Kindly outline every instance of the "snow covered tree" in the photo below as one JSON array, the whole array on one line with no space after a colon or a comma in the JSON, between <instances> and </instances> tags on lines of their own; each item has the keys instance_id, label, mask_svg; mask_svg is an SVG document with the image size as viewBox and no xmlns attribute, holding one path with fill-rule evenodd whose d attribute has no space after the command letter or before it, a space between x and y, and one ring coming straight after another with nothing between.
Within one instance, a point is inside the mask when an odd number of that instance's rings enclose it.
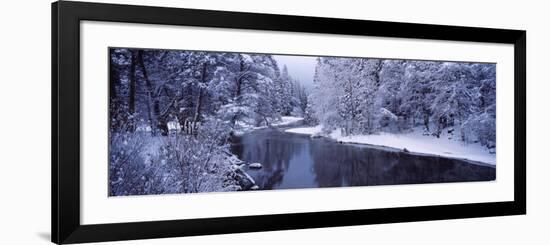
<instances>
[{"instance_id":1,"label":"snow covered tree","mask_svg":"<svg viewBox=\"0 0 550 245\"><path fill-rule=\"evenodd\" d=\"M250 54L252 55L227 53L218 56L218 63L223 64L216 69L213 84L213 89L216 93L219 106L218 114L223 115L231 121L234 126L237 121L242 121L246 123L258 125L262 122L268 123L268 122L279 118L279 113L276 109L281 103L278 97L277 83L278 67L274 59L270 55Z\"/></svg>"},{"instance_id":2,"label":"snow covered tree","mask_svg":"<svg viewBox=\"0 0 550 245\"><path fill-rule=\"evenodd\" d=\"M254 111L255 115L254 122L255 126L260 126L261 123L265 123L265 125L269 125L271 120L272 121L279 119L279 114L273 106L276 102L275 95L275 84L279 69L276 61L269 55L262 55L256 54L251 56L252 62L250 71L255 73L256 79L255 85L250 92L257 95L254 105L255 107Z\"/></svg>"},{"instance_id":3,"label":"snow covered tree","mask_svg":"<svg viewBox=\"0 0 550 245\"><path fill-rule=\"evenodd\" d=\"M430 119L432 115L431 104L434 98L433 87L434 79L435 81L434 75L438 69L439 64L438 62L418 61L408 61L405 70L405 81L404 88L401 90L400 95L402 102L400 110L404 115L406 121L412 120L411 121L413 128L420 121L424 127L424 130L428 133L430 130Z\"/></svg>"},{"instance_id":4,"label":"snow covered tree","mask_svg":"<svg viewBox=\"0 0 550 245\"><path fill-rule=\"evenodd\" d=\"M434 89L435 97L431 106L432 115L431 119L436 125L435 134L438 138L443 129L453 126L462 124L470 115L478 110L474 107L479 103L475 84L477 81L475 80L468 64L462 63L453 63L447 62L442 64L440 68L435 74Z\"/></svg>"},{"instance_id":5,"label":"snow covered tree","mask_svg":"<svg viewBox=\"0 0 550 245\"><path fill-rule=\"evenodd\" d=\"M316 117L323 126L325 131L330 131L339 127L342 122L339 112L340 106L340 101L342 90L340 86L339 79L340 74L336 72L339 61L339 58L327 57L317 58L317 64L314 77L314 84L312 96L313 111L315 112Z\"/></svg>"},{"instance_id":6,"label":"snow covered tree","mask_svg":"<svg viewBox=\"0 0 550 245\"><path fill-rule=\"evenodd\" d=\"M471 68L474 75L474 79L479 82L472 93L478 97L477 102L478 100L477 108L473 108L476 112L471 114L462 125L461 129L463 134L463 140L470 142L479 142L491 149L496 148L496 67L494 64L472 64ZM474 93L476 89L478 93Z\"/></svg>"},{"instance_id":7,"label":"snow covered tree","mask_svg":"<svg viewBox=\"0 0 550 245\"><path fill-rule=\"evenodd\" d=\"M354 78L361 84L357 87L359 91L358 98L360 105L360 112L361 112L359 120L359 133L367 133L369 134L379 129L380 107L380 103L376 103L378 100L377 94L381 85L380 74L382 67L382 61L378 59L358 59L354 71Z\"/></svg>"},{"instance_id":8,"label":"snow covered tree","mask_svg":"<svg viewBox=\"0 0 550 245\"><path fill-rule=\"evenodd\" d=\"M281 115L287 116L291 114L294 101L292 97L292 79L289 74L286 65L285 65L278 79L277 94L278 99L280 107L280 111Z\"/></svg>"},{"instance_id":9,"label":"snow covered tree","mask_svg":"<svg viewBox=\"0 0 550 245\"><path fill-rule=\"evenodd\" d=\"M377 108L380 108L380 114L379 123L381 128L391 131L400 131L407 128L406 120L404 117L407 115L401 111L402 99L399 93L403 90L405 82L405 76L406 62L402 60L385 60L382 65L380 72L380 78L381 82L376 95L377 99L375 103Z\"/></svg>"},{"instance_id":10,"label":"snow covered tree","mask_svg":"<svg viewBox=\"0 0 550 245\"><path fill-rule=\"evenodd\" d=\"M307 125L317 125L319 122L316 116L316 114L314 110L314 107L311 94L308 96L307 97L307 101L306 108L304 111L304 123Z\"/></svg>"},{"instance_id":11,"label":"snow covered tree","mask_svg":"<svg viewBox=\"0 0 550 245\"><path fill-rule=\"evenodd\" d=\"M131 52L126 49L110 49L110 61L111 63L110 67L109 100L109 111L110 119L109 123L111 132L120 131L125 124L129 121L128 100L126 99L129 93L128 90L128 78L127 71L131 63Z\"/></svg>"}]
</instances>

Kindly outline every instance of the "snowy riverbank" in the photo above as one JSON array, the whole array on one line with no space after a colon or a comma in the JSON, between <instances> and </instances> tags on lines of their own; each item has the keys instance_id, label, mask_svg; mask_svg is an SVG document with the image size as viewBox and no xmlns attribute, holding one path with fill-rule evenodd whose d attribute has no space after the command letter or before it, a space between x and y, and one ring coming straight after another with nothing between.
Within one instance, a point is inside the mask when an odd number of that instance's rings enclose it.
<instances>
[{"instance_id":1,"label":"snowy riverbank","mask_svg":"<svg viewBox=\"0 0 550 245\"><path fill-rule=\"evenodd\" d=\"M496 165L496 154L490 153L487 148L478 144L466 144L460 141L448 138L443 135L439 138L423 135L421 130L415 130L409 133L398 134L384 133L369 135L364 135L342 136L339 130L335 130L328 135L321 135L321 125L314 127L304 127L287 129L286 132L293 133L311 135L319 135L343 142L350 143L366 144L380 146L402 149L406 148L409 152L419 153L439 155L444 157L466 159L486 163L492 165Z\"/></svg>"},{"instance_id":2,"label":"snowy riverbank","mask_svg":"<svg viewBox=\"0 0 550 245\"><path fill-rule=\"evenodd\" d=\"M280 121L275 122L270 125L279 127L284 126L288 126L293 124L298 123L304 119L302 117L286 116L282 116Z\"/></svg>"},{"instance_id":3,"label":"snowy riverbank","mask_svg":"<svg viewBox=\"0 0 550 245\"><path fill-rule=\"evenodd\" d=\"M303 119L302 117L286 116L282 116L280 121L271 122L269 126L276 127L280 127L295 126L296 124L300 124ZM260 129L268 128L269 127L264 125L262 126L258 126L256 127L249 124L247 124L241 121L239 121L236 123L239 127L239 129L234 131L237 135L241 135L247 132Z\"/></svg>"}]
</instances>

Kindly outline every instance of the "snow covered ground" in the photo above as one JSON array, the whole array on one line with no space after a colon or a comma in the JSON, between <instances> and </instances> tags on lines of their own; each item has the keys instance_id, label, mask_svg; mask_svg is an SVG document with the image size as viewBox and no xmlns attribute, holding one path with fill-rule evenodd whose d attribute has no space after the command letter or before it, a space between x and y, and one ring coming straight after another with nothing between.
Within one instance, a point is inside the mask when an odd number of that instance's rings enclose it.
<instances>
[{"instance_id":1,"label":"snow covered ground","mask_svg":"<svg viewBox=\"0 0 550 245\"><path fill-rule=\"evenodd\" d=\"M282 118L281 116L281 121L273 123L272 122L272 126L285 126L293 124L298 122L304 119L302 117L284 116Z\"/></svg>"},{"instance_id":2,"label":"snow covered ground","mask_svg":"<svg viewBox=\"0 0 550 245\"><path fill-rule=\"evenodd\" d=\"M318 125L314 127L303 127L287 129L284 131L287 132L300 134L313 135L317 135L321 133L322 127L321 125Z\"/></svg>"},{"instance_id":3,"label":"snow covered ground","mask_svg":"<svg viewBox=\"0 0 550 245\"><path fill-rule=\"evenodd\" d=\"M288 116L283 116L280 121L272 122L270 126L280 127L284 126L288 126L299 122L303 120L304 119L300 117ZM261 126L255 127L251 125L241 121L236 122L236 123L240 128L241 129L235 131L236 134L242 134L246 132L252 131L254 130L267 128L267 126Z\"/></svg>"},{"instance_id":4,"label":"snow covered ground","mask_svg":"<svg viewBox=\"0 0 550 245\"><path fill-rule=\"evenodd\" d=\"M396 148L401 150L405 148L411 152L438 155L453 158L465 159L496 165L496 154L491 154L487 148L478 144L469 144L456 140L450 139L445 135L439 138L431 136L422 135L422 130L417 129L409 133L398 134L384 133L369 135L342 136L339 130L335 130L328 135L322 135L342 142L366 144ZM315 127L309 127L293 128L285 130L286 132L311 135L321 135L321 126Z\"/></svg>"}]
</instances>

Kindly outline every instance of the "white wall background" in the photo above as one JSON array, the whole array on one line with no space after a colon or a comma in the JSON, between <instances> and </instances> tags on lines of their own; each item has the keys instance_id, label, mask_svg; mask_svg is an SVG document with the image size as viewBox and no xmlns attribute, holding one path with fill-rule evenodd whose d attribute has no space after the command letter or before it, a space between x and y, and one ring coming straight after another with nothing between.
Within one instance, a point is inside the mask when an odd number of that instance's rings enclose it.
<instances>
[{"instance_id":1,"label":"white wall background","mask_svg":"<svg viewBox=\"0 0 550 245\"><path fill-rule=\"evenodd\" d=\"M435 0L395 1L363 1L341 0L337 1L295 0L262 1L246 0L133 0L107 1L112 2L222 10L288 14L425 23L520 29L527 29L527 94L528 214L524 216L471 219L317 229L208 236L110 243L117 244L277 244L304 242L315 244L478 244L548 244L550 240L547 233L550 225L550 176L550 163L546 158L547 140L550 136L547 130L550 82L547 73L550 39L548 8L543 1L488 1L466 0L444 2ZM28 0L5 3L0 12L1 37L0 62L0 145L0 217L0 244L49 244L50 223L50 1Z\"/></svg>"}]
</instances>

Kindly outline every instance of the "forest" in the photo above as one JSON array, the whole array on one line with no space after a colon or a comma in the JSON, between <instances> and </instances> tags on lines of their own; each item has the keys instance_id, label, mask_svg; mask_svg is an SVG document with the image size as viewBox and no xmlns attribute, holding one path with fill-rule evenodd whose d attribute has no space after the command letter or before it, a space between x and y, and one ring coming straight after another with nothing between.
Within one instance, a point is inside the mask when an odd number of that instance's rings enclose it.
<instances>
[{"instance_id":1,"label":"forest","mask_svg":"<svg viewBox=\"0 0 550 245\"><path fill-rule=\"evenodd\" d=\"M279 64L273 55L220 52L111 48L109 52L109 196L249 190L255 182L240 166L243 161L230 151L233 136L244 132L279 125L286 117L303 118L303 124L320 127L325 135L336 130L345 136L358 135L374 135L382 132L399 134L421 129L426 136L438 138L444 135L467 144L479 144L493 153L495 148L496 90L496 64L359 58L318 57L314 70L313 86L308 88L290 74L288 66Z\"/></svg>"},{"instance_id":2,"label":"forest","mask_svg":"<svg viewBox=\"0 0 550 245\"><path fill-rule=\"evenodd\" d=\"M271 55L209 52L112 48L110 52L109 125L110 134L109 191L111 196L150 194L199 192L240 189L228 162L235 161L235 157L227 150L231 133L249 127L267 126L287 115L303 116L307 103L307 93L298 81L290 77L286 67L280 68Z\"/></svg>"},{"instance_id":3,"label":"forest","mask_svg":"<svg viewBox=\"0 0 550 245\"><path fill-rule=\"evenodd\" d=\"M343 135L370 134L384 132L400 133L420 126L425 133L439 138L445 130L466 143L478 143L490 149L495 149L496 91L496 64L483 63L446 62L428 61L323 57L318 59L314 80L314 88L309 97L306 113L306 121L310 124L321 124L326 131L341 129Z\"/></svg>"}]
</instances>

